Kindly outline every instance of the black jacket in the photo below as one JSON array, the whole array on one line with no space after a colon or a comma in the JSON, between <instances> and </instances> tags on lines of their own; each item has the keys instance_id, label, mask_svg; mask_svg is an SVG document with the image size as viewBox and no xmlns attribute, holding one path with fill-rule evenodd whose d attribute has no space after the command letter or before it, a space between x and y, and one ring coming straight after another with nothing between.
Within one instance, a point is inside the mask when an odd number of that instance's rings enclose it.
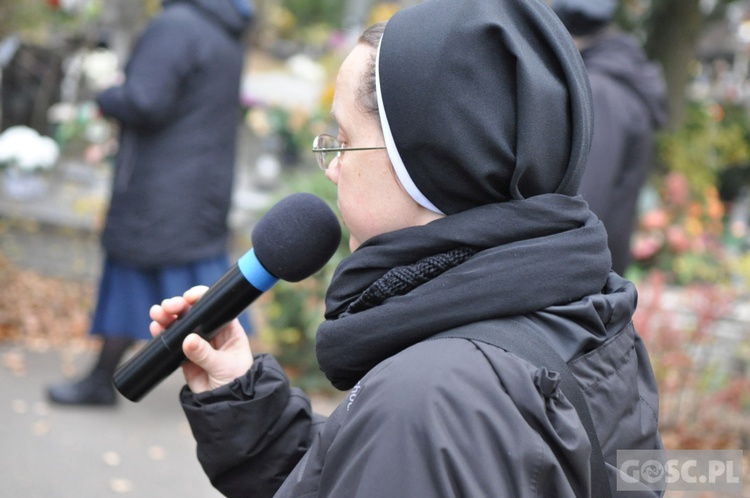
<instances>
[{"instance_id":1,"label":"black jacket","mask_svg":"<svg viewBox=\"0 0 750 498\"><path fill-rule=\"evenodd\" d=\"M123 84L106 90L96 99L104 114L118 121L121 129L111 200L102 239L105 250L114 259L145 267L185 263L222 254L226 249L228 231L227 216L231 200L239 110L239 92L244 56L242 36L249 22L249 12L241 12L234 0L174 0L164 2L164 10L147 27L135 47L126 68L126 79Z\"/></svg>"},{"instance_id":2,"label":"black jacket","mask_svg":"<svg viewBox=\"0 0 750 498\"><path fill-rule=\"evenodd\" d=\"M579 191L588 202L592 210L603 222L607 229L614 270L622 275L630 262L630 238L633 231L638 196L653 166L655 138L654 131L665 124L667 101L666 85L660 67L648 61L635 38L624 34L608 34L602 36L581 52L589 77L593 96L594 130L590 154Z\"/></svg>"},{"instance_id":3,"label":"black jacket","mask_svg":"<svg viewBox=\"0 0 750 498\"><path fill-rule=\"evenodd\" d=\"M570 403L549 382L545 372L512 355L487 344L460 339L439 339L414 345L372 371L356 385L333 414L328 425L311 413L309 401L300 391L290 388L281 367L269 356L258 357L252 373L211 398L183 393L186 410L198 444L199 457L213 484L227 496L330 497L352 498L403 496L416 497L589 497L587 485L589 441ZM658 400L646 352L630 324L602 348L573 363L573 370L583 384L609 468L611 483L615 483L616 450L661 448L656 434ZM246 427L232 441L220 436L237 423ZM279 470L291 465L308 449L289 478ZM276 488L286 479L286 485L275 495ZM628 496L655 496L648 493Z\"/></svg>"},{"instance_id":4,"label":"black jacket","mask_svg":"<svg viewBox=\"0 0 750 498\"><path fill-rule=\"evenodd\" d=\"M366 242L337 268L327 299L327 321L317 330L318 361L334 384L351 390L327 422L312 413L307 396L290 386L280 366L269 356L259 356L250 372L226 387L196 395L184 388L180 398L198 444L198 457L214 485L228 496L329 497L588 497L590 443L575 410L546 371L496 347L463 339L428 339L440 331L485 320L501 328L511 316L535 328L570 365L584 389L610 472L614 472L617 449L660 449L657 390L646 351L631 324L637 298L634 285L611 271L604 229L580 198L551 195L475 209L421 226L381 235ZM458 242L459 249L443 251Z\"/></svg>"}]
</instances>

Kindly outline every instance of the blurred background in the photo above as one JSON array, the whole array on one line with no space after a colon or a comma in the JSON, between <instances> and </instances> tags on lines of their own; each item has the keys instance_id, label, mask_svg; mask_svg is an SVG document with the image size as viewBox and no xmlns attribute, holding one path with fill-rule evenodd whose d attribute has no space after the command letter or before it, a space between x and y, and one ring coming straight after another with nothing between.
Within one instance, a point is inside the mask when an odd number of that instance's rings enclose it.
<instances>
[{"instance_id":1,"label":"blurred background","mask_svg":"<svg viewBox=\"0 0 750 498\"><path fill-rule=\"evenodd\" d=\"M123 401L113 410L79 412L46 406L42 386L60 373L73 378L98 348L87 329L101 258L98 235L107 201L117 138L115 125L99 116L92 97L118 78L135 37L161 5L155 0L0 0L0 365L0 418L0 475L4 475L2 496L162 496L184 491L163 482L181 482L190 496L216 496L194 460L192 440L175 398L182 381L177 376L153 393L147 407ZM625 274L637 284L640 293L636 325L648 346L661 391L661 425L668 449L749 449L750 445L750 78L750 2L741 0L622 0L618 6L617 25L637 36L650 58L662 64L669 91L669 125L657 134L657 160L639 199L638 224L630 244L634 260ZM335 203L335 190L319 171L309 150L313 136L333 129L329 116L335 70L363 28L418 0L386 2L371 0L255 0L256 21L246 40L247 62L240 97L243 109L231 219L235 257L249 249L252 225L272 203L291 192L307 190ZM275 352L295 384L310 392L324 412L343 395L333 391L316 367L313 336L322 316L324 291L335 266L346 253L345 242L333 260L315 276L295 285L281 282L252 306L257 350ZM140 463L128 466L128 453Z\"/></svg>"}]
</instances>

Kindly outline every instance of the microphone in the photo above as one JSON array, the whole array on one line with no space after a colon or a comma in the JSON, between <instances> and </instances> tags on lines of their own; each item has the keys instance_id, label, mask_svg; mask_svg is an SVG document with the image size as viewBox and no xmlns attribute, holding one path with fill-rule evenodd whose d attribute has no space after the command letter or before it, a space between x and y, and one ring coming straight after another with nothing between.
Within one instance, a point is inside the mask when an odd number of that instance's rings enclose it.
<instances>
[{"instance_id":1,"label":"microphone","mask_svg":"<svg viewBox=\"0 0 750 498\"><path fill-rule=\"evenodd\" d=\"M192 306L165 330L149 342L114 373L113 382L118 391L131 401L138 401L179 367L185 359L182 347L183 340L193 332L210 341L219 328L231 321L264 292L268 290L279 280L298 282L319 271L334 254L341 240L341 227L335 214L322 199L307 193L297 193L283 199L272 207L256 224L251 234L252 248L245 254Z\"/></svg>"}]
</instances>

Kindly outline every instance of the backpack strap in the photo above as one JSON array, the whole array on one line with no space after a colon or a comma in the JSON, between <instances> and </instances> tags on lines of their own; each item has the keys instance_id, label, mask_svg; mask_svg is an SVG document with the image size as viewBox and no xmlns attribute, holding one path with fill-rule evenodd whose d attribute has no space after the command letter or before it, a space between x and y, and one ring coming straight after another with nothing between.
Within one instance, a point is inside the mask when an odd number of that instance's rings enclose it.
<instances>
[{"instance_id":1,"label":"backpack strap","mask_svg":"<svg viewBox=\"0 0 750 498\"><path fill-rule=\"evenodd\" d=\"M514 354L538 367L545 367L560 374L560 389L575 409L585 429L591 444L591 496L599 498L611 498L612 492L601 448L583 391L568 365L546 340L531 327L523 325L517 320L505 319L501 321L482 321L448 330L432 336L428 340L443 338L461 338L479 341L495 346Z\"/></svg>"}]
</instances>

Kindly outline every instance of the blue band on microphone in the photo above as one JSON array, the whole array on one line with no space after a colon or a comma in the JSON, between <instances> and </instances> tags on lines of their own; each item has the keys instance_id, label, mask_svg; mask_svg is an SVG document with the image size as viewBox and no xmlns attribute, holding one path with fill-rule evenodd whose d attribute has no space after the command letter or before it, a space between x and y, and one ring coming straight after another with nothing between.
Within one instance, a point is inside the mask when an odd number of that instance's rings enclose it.
<instances>
[{"instance_id":1,"label":"blue band on microphone","mask_svg":"<svg viewBox=\"0 0 750 498\"><path fill-rule=\"evenodd\" d=\"M255 255L253 249L251 249L238 260L238 266L241 272L247 281L257 289L264 292L270 289L279 279L267 271L262 265Z\"/></svg>"}]
</instances>

